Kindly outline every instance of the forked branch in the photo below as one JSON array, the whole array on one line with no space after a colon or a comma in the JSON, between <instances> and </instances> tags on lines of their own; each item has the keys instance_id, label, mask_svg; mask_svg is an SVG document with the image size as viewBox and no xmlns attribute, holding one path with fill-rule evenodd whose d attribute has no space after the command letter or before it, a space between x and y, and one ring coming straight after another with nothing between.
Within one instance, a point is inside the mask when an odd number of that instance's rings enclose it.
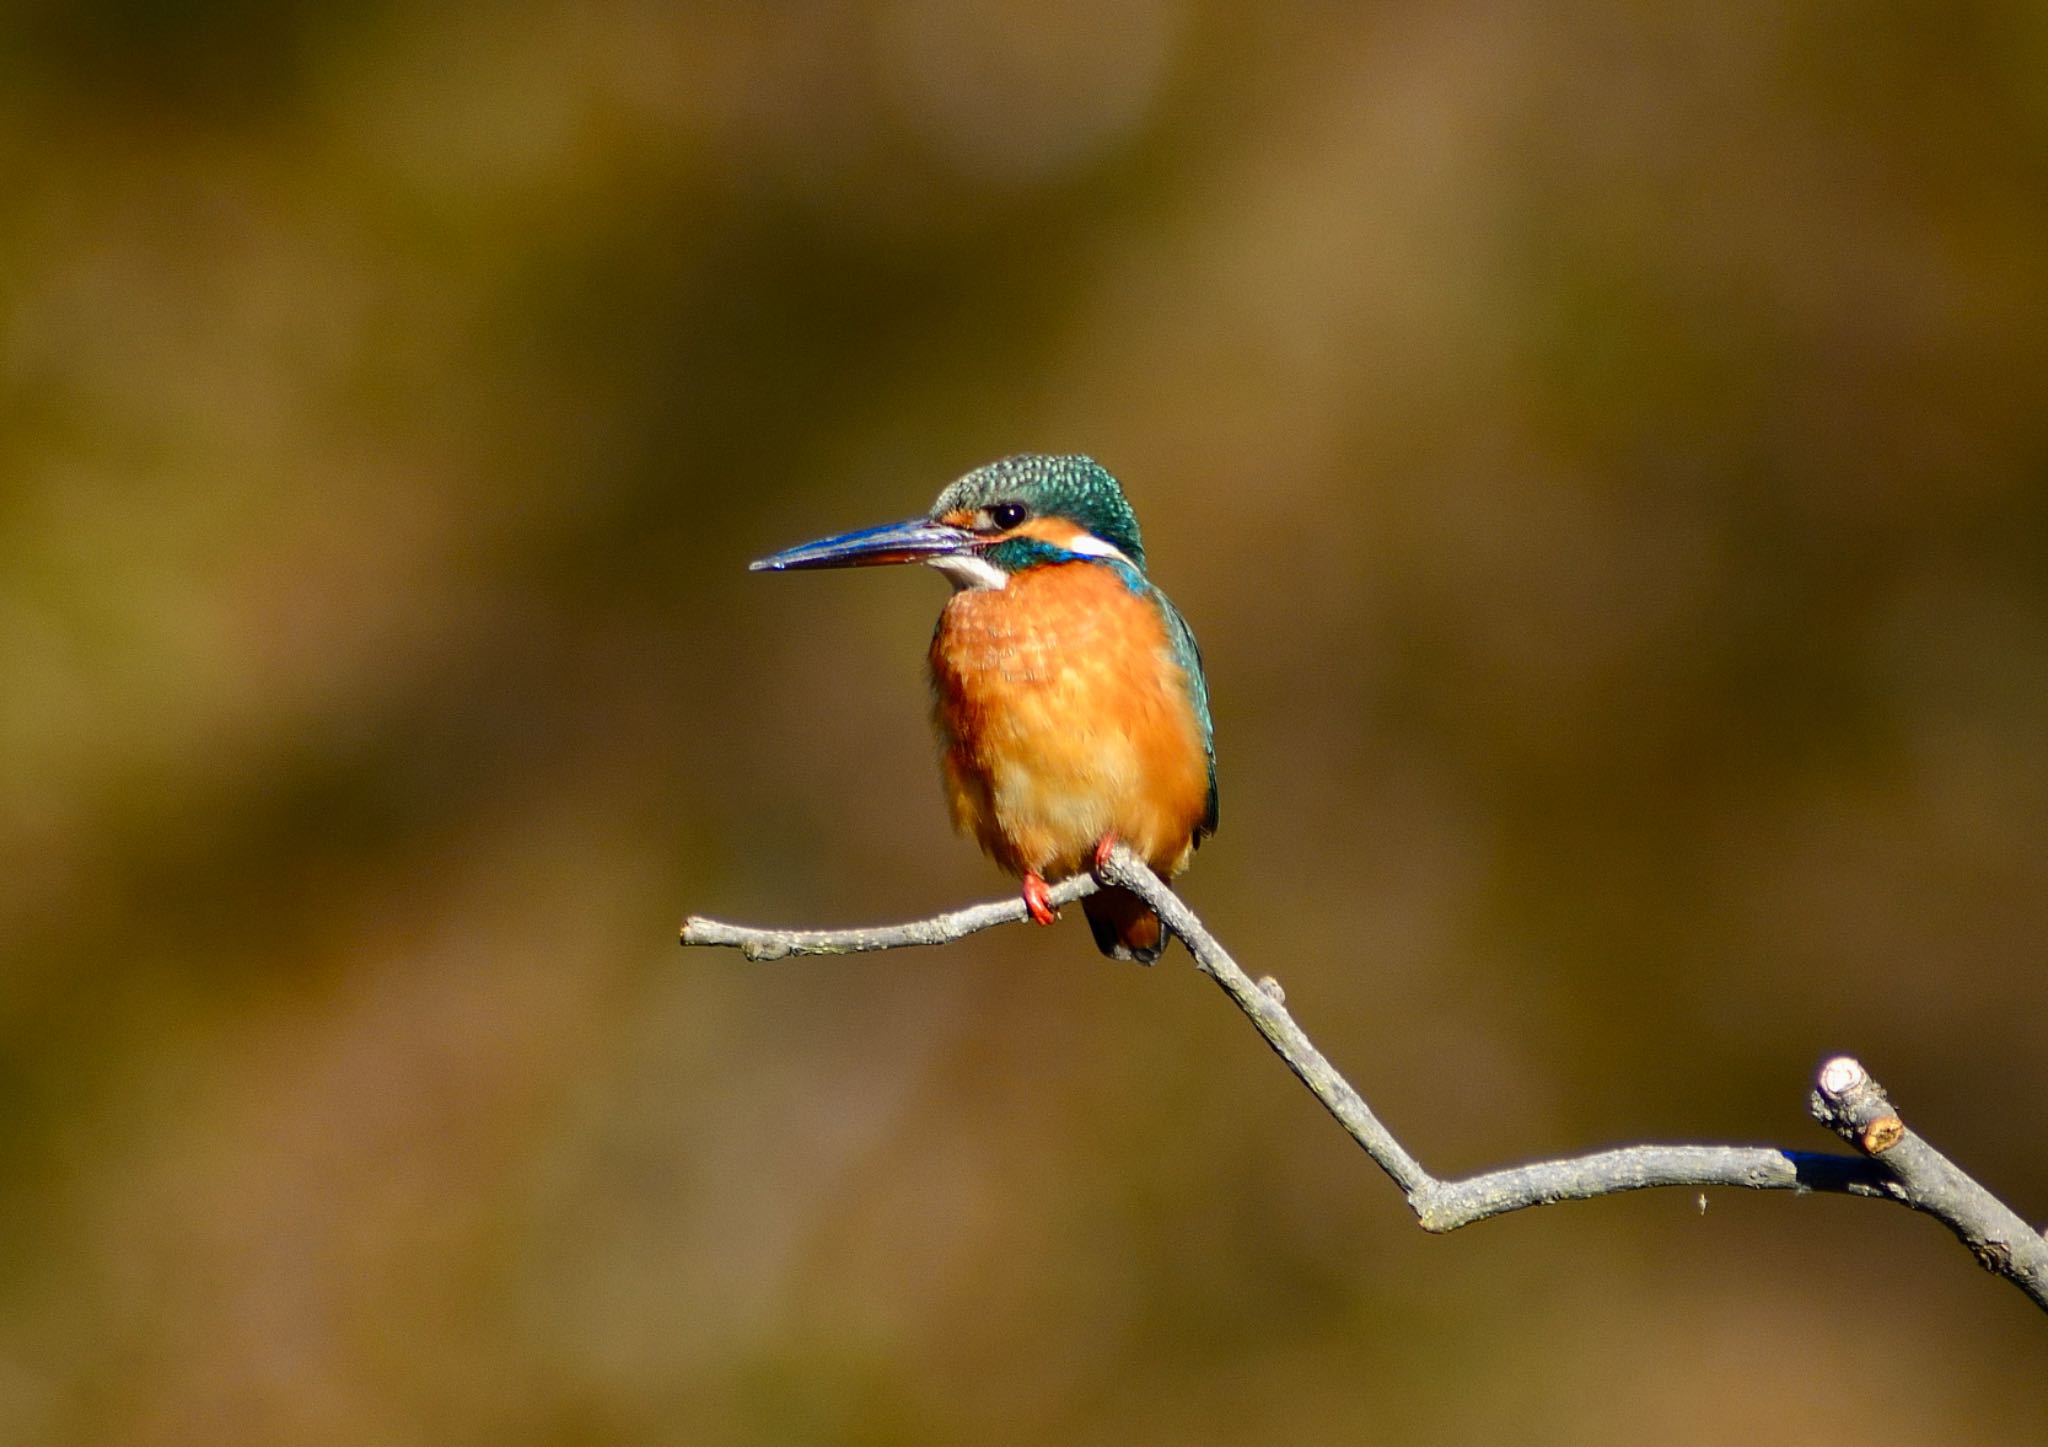
<instances>
[{"instance_id":1,"label":"forked branch","mask_svg":"<svg viewBox=\"0 0 2048 1447\"><path fill-rule=\"evenodd\" d=\"M1653 1187L1701 1188L1715 1186L1833 1192L1890 1200L1935 1217L1961 1240L1987 1270L2006 1278L2048 1311L2048 1239L1905 1126L1883 1091L1856 1060L1839 1056L1822 1066L1809 1104L1813 1116L1855 1146L1855 1155L1734 1146L1642 1145L1517 1166L1456 1180L1435 1178L1400 1144L1293 1020L1277 981L1249 977L1179 897L1144 864L1119 846L1098 879L1083 875L1053 886L1052 903L1062 907L1110 883L1142 896L1186 945L1200 970L1218 983L1292 1071L1401 1190L1424 1230L1440 1233L1523 1208ZM817 931L749 928L693 917L682 927L682 945L731 945L755 961L941 944L1027 917L1021 899L1012 898L884 928Z\"/></svg>"}]
</instances>

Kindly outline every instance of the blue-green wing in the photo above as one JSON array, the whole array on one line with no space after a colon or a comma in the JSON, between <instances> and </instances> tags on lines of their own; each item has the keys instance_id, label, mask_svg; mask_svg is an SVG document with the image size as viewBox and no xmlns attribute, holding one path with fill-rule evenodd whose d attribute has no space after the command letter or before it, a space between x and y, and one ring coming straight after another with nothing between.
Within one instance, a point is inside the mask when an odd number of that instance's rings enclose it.
<instances>
[{"instance_id":1,"label":"blue-green wing","mask_svg":"<svg viewBox=\"0 0 2048 1447\"><path fill-rule=\"evenodd\" d=\"M1215 831L1218 820L1218 797L1213 722L1200 647L1190 627L1165 594L1155 586L1150 591L1164 618L1170 647L1188 682L1190 701L1201 731L1208 769L1208 785L1205 815L1197 829L1196 842Z\"/></svg>"}]
</instances>

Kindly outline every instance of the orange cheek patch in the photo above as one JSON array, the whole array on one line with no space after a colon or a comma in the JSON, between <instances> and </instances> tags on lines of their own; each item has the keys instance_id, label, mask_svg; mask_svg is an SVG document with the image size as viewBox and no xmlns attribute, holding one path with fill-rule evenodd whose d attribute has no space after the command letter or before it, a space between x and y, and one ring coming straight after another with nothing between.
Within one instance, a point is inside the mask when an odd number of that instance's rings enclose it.
<instances>
[{"instance_id":1,"label":"orange cheek patch","mask_svg":"<svg viewBox=\"0 0 2048 1447\"><path fill-rule=\"evenodd\" d=\"M1084 529L1067 519L1050 517L1031 518L1012 531L1008 536L1028 536L1068 550L1084 533Z\"/></svg>"}]
</instances>

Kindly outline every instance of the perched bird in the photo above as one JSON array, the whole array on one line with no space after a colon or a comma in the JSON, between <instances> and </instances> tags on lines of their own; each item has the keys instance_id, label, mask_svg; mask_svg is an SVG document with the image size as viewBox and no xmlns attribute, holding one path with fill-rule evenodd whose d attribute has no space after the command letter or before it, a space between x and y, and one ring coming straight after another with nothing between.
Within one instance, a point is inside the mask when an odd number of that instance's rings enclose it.
<instances>
[{"instance_id":1,"label":"perched bird","mask_svg":"<svg viewBox=\"0 0 2048 1447\"><path fill-rule=\"evenodd\" d=\"M938 620L928 655L944 781L956 828L971 833L999 866L1021 878L1024 902L1038 924L1054 923L1046 881L1100 866L1120 840L1165 878L1178 874L1218 822L1213 731L1201 656L1191 630L1164 594L1148 580L1138 522L1115 477L1088 457L1024 454L978 468L944 488L927 516L832 537L761 558L752 569L774 571L907 562L927 563L955 587ZM1163 923L1136 895L1111 888L1083 902L1097 946L1108 956L1152 963L1165 947Z\"/></svg>"}]
</instances>

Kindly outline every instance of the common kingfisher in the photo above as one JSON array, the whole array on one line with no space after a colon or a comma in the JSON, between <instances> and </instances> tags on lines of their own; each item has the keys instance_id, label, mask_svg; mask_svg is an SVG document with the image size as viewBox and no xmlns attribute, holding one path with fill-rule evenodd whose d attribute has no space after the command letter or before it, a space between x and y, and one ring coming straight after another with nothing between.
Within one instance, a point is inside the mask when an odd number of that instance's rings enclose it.
<instances>
[{"instance_id":1,"label":"common kingfisher","mask_svg":"<svg viewBox=\"0 0 2048 1447\"><path fill-rule=\"evenodd\" d=\"M1166 879L1179 874L1218 819L1213 729L1201 656L1191 629L1149 577L1137 519L1116 478L1089 457L1024 454L987 464L948 485L923 517L826 538L757 560L751 569L773 571L914 562L931 565L954 585L931 640L929 660L943 779L955 827L972 835L1001 868L1020 877L1027 912L1041 926L1055 922L1046 881L1101 867L1120 840ZM1096 943L1105 955L1151 964L1163 951L1166 934L1157 915L1129 892L1109 888L1082 901Z\"/></svg>"}]
</instances>

